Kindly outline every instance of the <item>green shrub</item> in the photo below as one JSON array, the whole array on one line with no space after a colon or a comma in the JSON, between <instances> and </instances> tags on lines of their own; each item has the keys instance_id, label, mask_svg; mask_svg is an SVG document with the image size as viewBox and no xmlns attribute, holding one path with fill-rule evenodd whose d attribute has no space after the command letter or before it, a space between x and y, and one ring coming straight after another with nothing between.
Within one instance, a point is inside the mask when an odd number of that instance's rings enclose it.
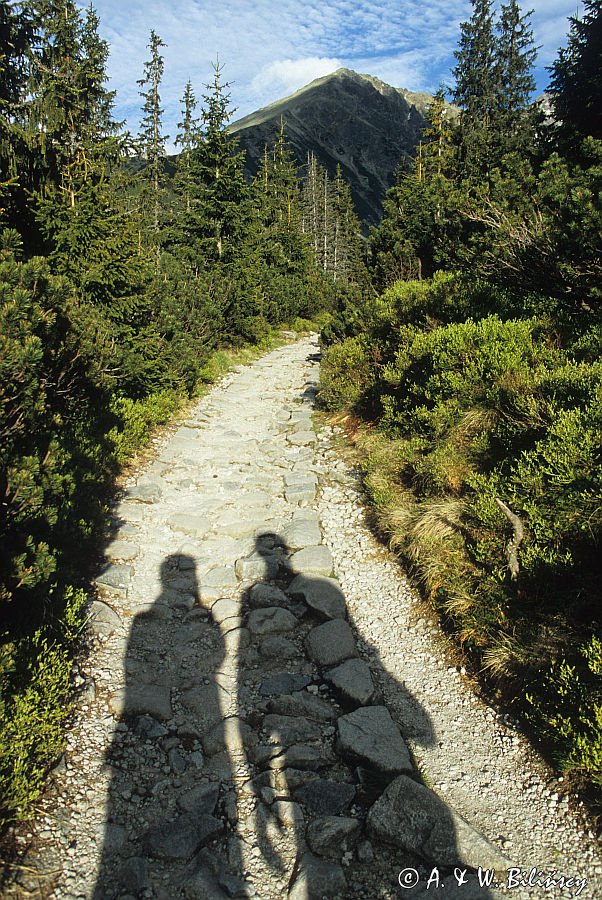
<instances>
[{"instance_id":1,"label":"green shrub","mask_svg":"<svg viewBox=\"0 0 602 900\"><path fill-rule=\"evenodd\" d=\"M28 817L43 788L49 769L57 760L64 746L64 727L71 711L70 678L74 648L83 623L82 612L85 594L70 588L65 593L62 603L63 610L61 620L39 629L31 636L3 644L0 650L0 832L11 822Z\"/></svg>"},{"instance_id":2,"label":"green shrub","mask_svg":"<svg viewBox=\"0 0 602 900\"><path fill-rule=\"evenodd\" d=\"M329 409L334 410L355 406L368 388L373 375L374 363L369 343L362 336L346 339L342 344L333 344L324 355L321 366L319 400Z\"/></svg>"},{"instance_id":3,"label":"green shrub","mask_svg":"<svg viewBox=\"0 0 602 900\"><path fill-rule=\"evenodd\" d=\"M163 391L150 395L142 400L133 400L128 397L118 396L112 399L111 410L120 422L110 431L108 436L115 449L115 456L120 465L126 462L137 452L147 445L154 429L163 424L167 423L183 402L183 396L172 391Z\"/></svg>"}]
</instances>

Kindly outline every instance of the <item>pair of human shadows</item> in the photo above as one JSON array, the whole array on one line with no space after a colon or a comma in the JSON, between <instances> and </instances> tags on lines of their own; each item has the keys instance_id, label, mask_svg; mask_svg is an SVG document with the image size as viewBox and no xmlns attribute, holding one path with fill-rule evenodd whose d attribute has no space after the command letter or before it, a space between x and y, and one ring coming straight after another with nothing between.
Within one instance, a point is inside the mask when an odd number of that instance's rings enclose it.
<instances>
[{"instance_id":1,"label":"pair of human shadows","mask_svg":"<svg viewBox=\"0 0 602 900\"><path fill-rule=\"evenodd\" d=\"M176 798L196 785L207 782L203 769L191 766L190 759L195 750L195 726L189 729L162 723L161 711L150 707L144 715L144 697L155 688L164 696L166 688L187 692L204 676L201 707L204 735L211 729L219 744L220 723L224 743L226 739L219 684L215 677L226 657L227 633L198 605L189 610L192 597L200 605L200 591L194 558L184 555L169 555L161 565L161 591L152 608L134 619L127 647L124 709L105 760L111 769L111 781L108 795L103 853L93 896L94 900L111 900L124 896L141 896L150 887L156 897L185 896L183 889L211 869L212 846L190 857L156 862L144 850L143 837L150 827L169 827L168 823L181 817ZM265 855L265 862L280 878L290 873L273 837L285 827L257 786L254 823L257 844ZM288 562L290 552L280 534L264 533L256 539L256 553L266 558L266 569L273 571L278 564L279 576L272 581L286 591L294 575ZM398 691L406 694L411 716L413 738L425 747L434 744L432 721L419 703L397 682ZM250 709L244 646L238 656L238 710L253 728L257 729L264 711ZM233 830L220 845L221 862L233 876L243 874L243 854L239 835ZM307 849L305 827L298 824L291 826L297 862ZM374 800L383 785L362 776L364 783L358 786L363 801ZM221 753L219 779L226 787L233 781L228 752ZM175 750L181 757L181 765L188 763L180 778L164 771ZM443 822L438 823L453 844L454 823L441 804ZM227 896L209 882L199 895L207 898ZM291 606L302 620L312 614L300 604ZM308 885L308 897L320 895L320 885ZM295 798L295 787L289 784L282 793ZM169 880L164 895L162 878L167 870ZM486 888L477 893L481 899L492 896ZM283 660L279 670L290 669L291 660ZM372 668L380 666L377 655L372 654ZM286 757L287 746L282 745L275 750ZM248 750L248 767L256 765ZM291 822L286 825L290 846ZM461 896L468 900L472 894L465 891ZM200 655L198 644L203 639Z\"/></svg>"},{"instance_id":2,"label":"pair of human shadows","mask_svg":"<svg viewBox=\"0 0 602 900\"><path fill-rule=\"evenodd\" d=\"M293 815L284 825L279 816L280 807L264 802L265 785L260 776L251 783L255 796L255 831L266 862L278 876L289 875L289 890L301 872L303 854L310 851L306 837L306 822L301 825ZM375 649L363 639L365 647L370 656L372 672L379 670L381 682L387 695L395 694L397 707L403 719L402 728L405 736L425 747L435 746L435 735L431 719L418 700L384 668ZM357 790L355 802L365 813L394 778L341 759L336 749L331 748L333 757L345 765L353 779ZM283 537L274 533L265 533L258 536L256 543L256 553L265 557L268 572L275 557L280 560L280 577L271 581L286 593L296 575L290 560L292 554ZM451 864L449 856L454 854L456 830L451 813L443 802L438 802L437 830L446 846L448 858L441 864L442 871L449 871ZM285 767L289 744L283 743L274 747L273 758L280 757L284 765L279 768L278 794L294 800L298 786L287 781L295 771ZM474 896L484 900L492 896L487 887L482 887L473 881L468 885L457 886L449 879L446 889L442 886L438 890L445 896L456 896L471 900ZM278 837L295 828L296 859L292 870L278 848ZM323 623L304 602L296 602L289 592L290 604L286 604L303 620L309 620L310 628ZM323 896L319 870L314 875L307 869L304 875L307 898ZM239 684L239 709L248 705L247 675L241 665ZM288 655L280 661L271 659L271 667L279 671L290 670L292 661ZM357 630L346 606L345 598L341 590L340 597L345 605L347 620L357 636ZM375 685L375 694L371 704L379 705L384 702L379 688ZM312 774L318 779L328 778L329 765ZM388 892L395 885L396 872L390 881L377 887ZM304 575L304 590L312 591L312 578ZM341 715L353 709L339 698ZM258 759L250 749L248 762L252 765ZM248 606L253 587L246 592L244 606ZM314 578L316 590L323 584L319 578ZM300 650L300 658L306 664L305 654ZM254 715L255 722L259 721L259 715ZM323 813L312 816L318 819Z\"/></svg>"}]
</instances>

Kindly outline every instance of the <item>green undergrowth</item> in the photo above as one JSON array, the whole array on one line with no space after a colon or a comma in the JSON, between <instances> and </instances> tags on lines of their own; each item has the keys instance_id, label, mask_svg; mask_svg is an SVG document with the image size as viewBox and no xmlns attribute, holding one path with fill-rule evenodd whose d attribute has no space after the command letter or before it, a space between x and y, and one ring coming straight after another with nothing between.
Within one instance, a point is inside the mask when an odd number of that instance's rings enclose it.
<instances>
[{"instance_id":1,"label":"green undergrowth","mask_svg":"<svg viewBox=\"0 0 602 900\"><path fill-rule=\"evenodd\" d=\"M586 316L561 328L546 315L545 297L524 298L519 305L512 296L485 283L467 283L454 274L438 273L432 281L399 282L362 310L366 327L358 333L353 315L348 336L344 337L344 321L325 333L320 399L329 410L347 410L364 423L356 438L365 471L365 487L380 530L408 564L415 579L488 684L533 731L559 769L602 797L602 618L600 600L602 377L599 326ZM514 568L508 547L516 535L509 516L518 516L523 532Z\"/></svg>"},{"instance_id":2,"label":"green undergrowth","mask_svg":"<svg viewBox=\"0 0 602 900\"><path fill-rule=\"evenodd\" d=\"M4 825L28 817L44 786L49 770L61 755L64 743L64 730L72 709L71 673L73 658L78 646L78 639L84 622L82 609L87 596L84 591L68 587L55 607L61 613L56 619L41 626L34 633L3 644L0 651L0 742L0 822Z\"/></svg>"}]
</instances>

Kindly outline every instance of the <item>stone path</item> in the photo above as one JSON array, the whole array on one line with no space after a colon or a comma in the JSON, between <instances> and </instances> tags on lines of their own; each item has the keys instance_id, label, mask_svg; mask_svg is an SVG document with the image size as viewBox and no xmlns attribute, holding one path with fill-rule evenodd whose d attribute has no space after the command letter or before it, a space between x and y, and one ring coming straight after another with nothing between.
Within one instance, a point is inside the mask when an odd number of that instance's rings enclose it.
<instances>
[{"instance_id":1,"label":"stone path","mask_svg":"<svg viewBox=\"0 0 602 900\"><path fill-rule=\"evenodd\" d=\"M306 340L279 349L227 377L158 448L156 458L128 489L115 513L115 527L90 613L91 652L75 676L82 694L66 751L32 832L20 836L33 844L10 896L103 900L140 898L306 898L483 897L600 896L602 870L594 843L542 779L547 778L511 727L485 708L447 665L427 624L416 619L411 591L399 571L364 528L356 480L335 451L330 428L314 433L311 407L318 377L316 340ZM479 885L478 868L497 871L498 888ZM574 879L562 892L559 877Z\"/></svg>"}]
</instances>

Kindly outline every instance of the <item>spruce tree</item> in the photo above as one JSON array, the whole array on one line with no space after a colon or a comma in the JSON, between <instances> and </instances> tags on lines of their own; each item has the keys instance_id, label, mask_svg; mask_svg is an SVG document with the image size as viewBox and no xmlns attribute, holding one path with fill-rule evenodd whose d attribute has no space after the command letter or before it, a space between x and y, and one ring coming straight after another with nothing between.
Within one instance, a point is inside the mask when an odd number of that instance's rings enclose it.
<instances>
[{"instance_id":1,"label":"spruce tree","mask_svg":"<svg viewBox=\"0 0 602 900\"><path fill-rule=\"evenodd\" d=\"M190 212L183 218L183 226L195 243L194 250L209 267L218 262L231 259L244 229L245 203L248 196L243 169L245 152L238 149L238 141L226 130L233 112L230 108L229 84L221 84L222 68L217 61L214 65L214 78L203 97L201 116L203 127L202 137L196 149L191 152L191 180L192 188Z\"/></svg>"},{"instance_id":2,"label":"spruce tree","mask_svg":"<svg viewBox=\"0 0 602 900\"><path fill-rule=\"evenodd\" d=\"M571 23L567 47L560 50L558 58L550 69L551 79L548 90L551 94L556 122L556 136L561 149L578 156L581 142L587 135L602 140L602 0L584 0L585 13L582 19L574 17L570 19Z\"/></svg>"},{"instance_id":3,"label":"spruce tree","mask_svg":"<svg viewBox=\"0 0 602 900\"><path fill-rule=\"evenodd\" d=\"M160 52L161 48L166 46L154 30L151 30L147 47L150 51L150 59L144 64L144 77L137 82L141 89L139 92L144 101L142 109L143 115L140 126L139 141L141 152L147 163L144 173L150 188L151 230L151 242L154 248L156 267L159 265L161 249L160 234L160 214L161 184L165 155L165 143L168 137L162 133L162 118L163 112L159 90L164 71L164 60Z\"/></svg>"},{"instance_id":4,"label":"spruce tree","mask_svg":"<svg viewBox=\"0 0 602 900\"><path fill-rule=\"evenodd\" d=\"M463 172L470 176L479 176L487 173L492 162L492 123L496 112L498 92L498 73L491 0L472 0L473 12L470 21L461 24L461 34L458 49L455 53L457 64L453 71L455 82L452 99L462 109L459 124L460 161Z\"/></svg>"},{"instance_id":5,"label":"spruce tree","mask_svg":"<svg viewBox=\"0 0 602 900\"><path fill-rule=\"evenodd\" d=\"M182 112L182 121L178 123L178 132L175 143L182 148L178 158L175 182L176 188L182 196L186 211L190 211L192 185L191 184L191 157L192 153L198 145L200 140L200 121L195 115L197 102L190 79L185 87L181 102Z\"/></svg>"},{"instance_id":6,"label":"spruce tree","mask_svg":"<svg viewBox=\"0 0 602 900\"><path fill-rule=\"evenodd\" d=\"M32 18L28 10L17 10L4 2L0 8L0 222L12 227L23 226L26 213L25 192L29 186L27 177L26 138L23 117L23 108L25 99L28 65L34 31Z\"/></svg>"},{"instance_id":7,"label":"spruce tree","mask_svg":"<svg viewBox=\"0 0 602 900\"><path fill-rule=\"evenodd\" d=\"M536 85L533 75L533 68L537 54L533 41L533 35L529 20L532 12L522 15L517 0L511 0L502 5L497 30L498 36L497 47L498 97L495 123L499 153L518 151L524 153L527 149L532 137L532 121L528 111L528 106Z\"/></svg>"}]
</instances>

